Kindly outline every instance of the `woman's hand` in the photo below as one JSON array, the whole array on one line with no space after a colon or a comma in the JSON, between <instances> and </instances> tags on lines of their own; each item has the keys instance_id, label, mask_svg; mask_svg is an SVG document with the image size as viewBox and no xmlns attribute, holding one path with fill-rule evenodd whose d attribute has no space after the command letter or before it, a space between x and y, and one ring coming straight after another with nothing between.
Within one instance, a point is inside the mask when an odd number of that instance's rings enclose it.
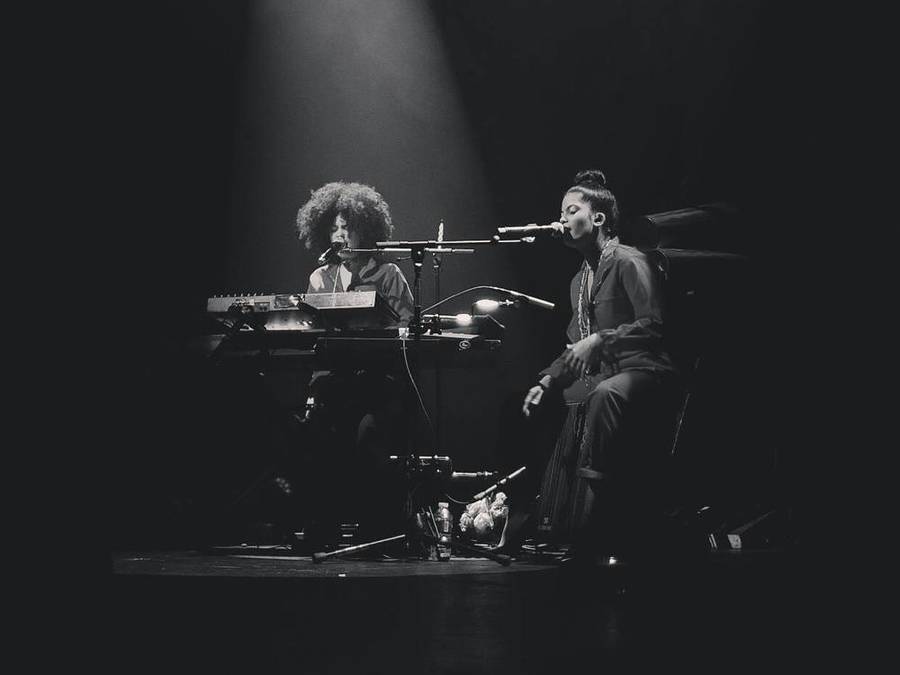
<instances>
[{"instance_id":1,"label":"woman's hand","mask_svg":"<svg viewBox=\"0 0 900 675\"><path fill-rule=\"evenodd\" d=\"M534 385L527 393L523 404L522 411L525 417L529 417L532 411L531 409L540 405L542 399L545 391L544 387L540 385Z\"/></svg>"},{"instance_id":2,"label":"woman's hand","mask_svg":"<svg viewBox=\"0 0 900 675\"><path fill-rule=\"evenodd\" d=\"M564 364L570 374L576 377L582 377L588 370L599 362L602 350L602 345L601 336L597 333L593 333L573 344L569 344L563 356Z\"/></svg>"}]
</instances>

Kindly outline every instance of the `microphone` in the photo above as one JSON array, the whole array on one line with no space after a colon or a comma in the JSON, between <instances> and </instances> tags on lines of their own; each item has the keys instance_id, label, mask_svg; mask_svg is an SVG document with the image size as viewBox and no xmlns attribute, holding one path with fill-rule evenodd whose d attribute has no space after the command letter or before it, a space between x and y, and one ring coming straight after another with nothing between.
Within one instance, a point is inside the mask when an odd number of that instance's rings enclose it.
<instances>
[{"instance_id":1,"label":"microphone","mask_svg":"<svg viewBox=\"0 0 900 675\"><path fill-rule=\"evenodd\" d=\"M453 471L450 476L450 481L457 480L490 479L491 479L497 476L499 472L493 471L460 472Z\"/></svg>"},{"instance_id":2,"label":"microphone","mask_svg":"<svg viewBox=\"0 0 900 675\"><path fill-rule=\"evenodd\" d=\"M507 289L500 289L515 298L520 298L525 301L536 306L551 310L555 308L554 303L521 293L520 292Z\"/></svg>"},{"instance_id":3,"label":"microphone","mask_svg":"<svg viewBox=\"0 0 900 675\"><path fill-rule=\"evenodd\" d=\"M341 259L339 253L345 246L344 242L336 241L331 243L330 247L321 254L318 259L318 265L324 265L331 262L338 263Z\"/></svg>"},{"instance_id":4,"label":"microphone","mask_svg":"<svg viewBox=\"0 0 900 675\"><path fill-rule=\"evenodd\" d=\"M497 488L503 486L526 470L526 465L519 468L484 490L473 496L473 501L479 500L492 493Z\"/></svg>"},{"instance_id":5,"label":"microphone","mask_svg":"<svg viewBox=\"0 0 900 675\"><path fill-rule=\"evenodd\" d=\"M501 227L496 228L499 234L514 234L529 235L544 232L549 232L554 236L561 236L567 227L559 222L554 222L548 225L529 224L525 226Z\"/></svg>"}]
</instances>

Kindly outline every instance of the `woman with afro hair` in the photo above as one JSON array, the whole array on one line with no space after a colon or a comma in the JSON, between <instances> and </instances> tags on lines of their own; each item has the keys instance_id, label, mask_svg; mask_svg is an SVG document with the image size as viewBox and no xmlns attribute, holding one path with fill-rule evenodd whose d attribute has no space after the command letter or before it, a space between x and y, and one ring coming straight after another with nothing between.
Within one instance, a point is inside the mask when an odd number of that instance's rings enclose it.
<instances>
[{"instance_id":1,"label":"woman with afro hair","mask_svg":"<svg viewBox=\"0 0 900 675\"><path fill-rule=\"evenodd\" d=\"M413 315L413 298L407 280L397 265L383 260L380 253L352 253L353 249L374 248L376 242L389 239L393 229L389 207L383 196L370 186L354 182L330 182L313 191L308 201L299 209L296 220L296 228L299 239L305 242L306 248L321 251L331 248L334 253L325 264L315 269L310 275L307 293L330 293L354 290L375 290L399 316L399 323L406 324Z\"/></svg>"},{"instance_id":2,"label":"woman with afro hair","mask_svg":"<svg viewBox=\"0 0 900 675\"><path fill-rule=\"evenodd\" d=\"M382 483L390 478L389 455L402 453L407 441L406 385L382 364L374 362L367 368L333 366L330 370L315 370L309 383L304 450L297 454L301 504L307 545L315 552L339 542L341 523L356 522L364 536L379 536L396 528L401 507L385 497ZM393 229L388 203L374 188L356 182L330 182L313 191L308 201L298 211L295 231L308 249L327 252L325 263L310 273L307 293L336 293L355 290L375 290L398 317L394 325L406 324L412 316L414 302L407 280L397 265L383 260L380 253L353 252L357 249L372 249L377 241L389 239ZM352 328L387 327L379 319Z\"/></svg>"}]
</instances>

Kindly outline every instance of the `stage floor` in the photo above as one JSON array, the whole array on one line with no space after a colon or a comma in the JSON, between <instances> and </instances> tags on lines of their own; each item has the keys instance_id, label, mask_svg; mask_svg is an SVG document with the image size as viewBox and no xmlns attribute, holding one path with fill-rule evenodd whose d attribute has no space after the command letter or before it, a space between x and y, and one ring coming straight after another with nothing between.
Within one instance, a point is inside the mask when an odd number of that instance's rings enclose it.
<instances>
[{"instance_id":1,"label":"stage floor","mask_svg":"<svg viewBox=\"0 0 900 675\"><path fill-rule=\"evenodd\" d=\"M409 673L552 673L578 667L587 658L599 667L661 659L670 665L738 656L742 663L785 664L805 659L803 575L796 555L783 551L756 551L711 555L700 561L654 565L640 570L624 565L573 566L531 556L520 557L507 567L486 559L456 557L448 562L378 558L313 560L287 552L250 546L216 552L176 551L129 551L112 554L109 615L113 649L107 654L112 671L120 664L122 672Z\"/></svg>"},{"instance_id":2,"label":"stage floor","mask_svg":"<svg viewBox=\"0 0 900 675\"><path fill-rule=\"evenodd\" d=\"M231 547L229 552L202 553L193 551L126 553L116 555L113 559L113 569L116 575L145 575L303 579L355 578L482 575L537 572L557 569L558 564L554 562L516 561L507 567L487 558L453 556L450 561L442 562L372 555L350 559L337 557L314 563L309 556L296 555L279 547Z\"/></svg>"}]
</instances>

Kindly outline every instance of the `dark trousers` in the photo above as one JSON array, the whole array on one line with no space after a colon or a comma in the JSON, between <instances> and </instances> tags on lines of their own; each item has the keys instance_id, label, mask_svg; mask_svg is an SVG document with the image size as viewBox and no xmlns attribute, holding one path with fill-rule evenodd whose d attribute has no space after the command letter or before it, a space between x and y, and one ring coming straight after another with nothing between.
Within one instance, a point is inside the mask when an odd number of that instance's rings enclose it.
<instances>
[{"instance_id":1,"label":"dark trousers","mask_svg":"<svg viewBox=\"0 0 900 675\"><path fill-rule=\"evenodd\" d=\"M521 454L532 463L529 478L519 486L516 505L532 511L534 530L539 538L562 544L573 544L582 548L632 550L645 538L651 539L667 495L666 470L676 414L682 393L675 381L648 371L629 370L621 372L577 393L578 386L566 392L575 396L566 400L558 394L542 402L535 416L526 420L519 412L517 440ZM510 454L515 448L506 448L505 454Z\"/></svg>"},{"instance_id":2,"label":"dark trousers","mask_svg":"<svg viewBox=\"0 0 900 675\"><path fill-rule=\"evenodd\" d=\"M361 537L372 537L394 533L403 521L400 515L404 498L395 467L390 464L388 456L404 454L407 443L406 393L401 383L383 372L367 371L335 372L318 372L310 385L310 395L314 404L302 431L296 457L295 470L300 491L300 508L307 536L326 542L334 539L340 523L357 523Z\"/></svg>"}]
</instances>

